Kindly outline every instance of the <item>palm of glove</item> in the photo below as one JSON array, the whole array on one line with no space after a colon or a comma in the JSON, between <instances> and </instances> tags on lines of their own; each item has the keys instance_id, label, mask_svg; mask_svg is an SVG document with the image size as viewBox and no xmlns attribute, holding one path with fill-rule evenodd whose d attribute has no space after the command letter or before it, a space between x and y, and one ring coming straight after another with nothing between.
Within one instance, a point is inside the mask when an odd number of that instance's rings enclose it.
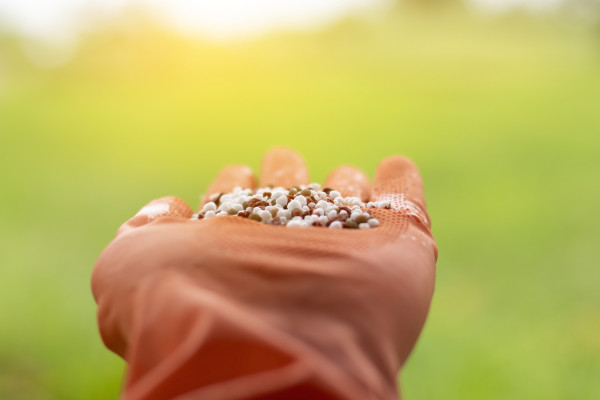
<instances>
[{"instance_id":1,"label":"palm of glove","mask_svg":"<svg viewBox=\"0 0 600 400\"><path fill-rule=\"evenodd\" d=\"M93 293L99 305L99 326L106 345L129 362L125 398L156 399L180 396L187 399L303 398L396 399L396 374L408 356L423 326L432 296L437 250L429 230L429 221L425 212L421 181L413 164L404 158L392 157L379 164L372 192L365 174L347 166L332 172L324 185L340 190L343 195L390 201L392 210L372 210L381 226L364 231L271 226L236 217L221 217L208 220L190 220L193 210L179 198L162 198L152 202L126 223L99 259L93 275ZM262 182L283 186L309 183L304 162L294 153L281 149L270 152L263 161ZM234 186L254 187L251 172L245 167L229 167L223 170L206 194L230 191Z\"/></svg>"}]
</instances>

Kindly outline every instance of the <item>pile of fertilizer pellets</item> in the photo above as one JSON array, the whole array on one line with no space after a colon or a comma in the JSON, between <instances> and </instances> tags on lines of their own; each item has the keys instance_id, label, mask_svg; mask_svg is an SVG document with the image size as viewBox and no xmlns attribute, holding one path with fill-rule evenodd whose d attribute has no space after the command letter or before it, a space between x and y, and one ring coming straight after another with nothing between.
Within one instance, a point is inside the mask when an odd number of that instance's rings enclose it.
<instances>
[{"instance_id":1,"label":"pile of fertilizer pellets","mask_svg":"<svg viewBox=\"0 0 600 400\"><path fill-rule=\"evenodd\" d=\"M387 201L365 203L355 197L342 197L338 191L328 188L321 189L321 185L313 183L305 186L295 186L289 189L285 189L281 187L266 187L253 191L249 189L236 188L230 193L219 193L212 195L199 213L193 218L206 219L222 216L235 216L250 219L267 224L291 227L328 227L334 229L364 229L373 228L379 225L379 221L372 216L366 209L371 208L389 209L390 205Z\"/></svg>"}]
</instances>

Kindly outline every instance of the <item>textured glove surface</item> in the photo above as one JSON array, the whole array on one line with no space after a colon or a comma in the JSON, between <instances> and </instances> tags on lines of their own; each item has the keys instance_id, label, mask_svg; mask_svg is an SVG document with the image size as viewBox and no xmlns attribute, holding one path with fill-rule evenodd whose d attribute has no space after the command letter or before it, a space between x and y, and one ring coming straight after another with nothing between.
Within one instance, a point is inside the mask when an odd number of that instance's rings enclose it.
<instances>
[{"instance_id":1,"label":"textured glove surface","mask_svg":"<svg viewBox=\"0 0 600 400\"><path fill-rule=\"evenodd\" d=\"M396 376L412 349L423 326L433 292L437 251L426 212L420 176L411 161L395 156L380 162L372 188L363 172L351 167L342 167L331 173L324 184L346 195L374 201L388 200L393 209L371 211L381 224L375 229L360 230L272 226L233 216L190 221L193 211L183 200L171 196L155 200L126 222L100 257L93 272L92 287L98 306L99 329L105 345L128 362L123 399L203 399L216 400L266 399L398 399ZM297 154L285 149L274 149L263 158L261 185L289 186L309 183L305 164ZM256 186L250 168L232 165L221 172L206 194L231 191L235 186L252 187Z\"/></svg>"}]
</instances>

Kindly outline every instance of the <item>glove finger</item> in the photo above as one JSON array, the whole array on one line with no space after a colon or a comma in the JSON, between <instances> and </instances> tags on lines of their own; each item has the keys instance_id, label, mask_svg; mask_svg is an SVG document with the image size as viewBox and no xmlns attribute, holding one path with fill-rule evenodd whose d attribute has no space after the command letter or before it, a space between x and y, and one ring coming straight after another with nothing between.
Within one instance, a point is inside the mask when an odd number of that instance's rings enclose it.
<instances>
[{"instance_id":1,"label":"glove finger","mask_svg":"<svg viewBox=\"0 0 600 400\"><path fill-rule=\"evenodd\" d=\"M372 193L372 201L388 201L392 209L400 210L413 217L430 228L430 221L426 211L425 199L422 180L418 170L414 163L408 158L401 156L393 156L382 160L378 166L375 176Z\"/></svg>"},{"instance_id":2,"label":"glove finger","mask_svg":"<svg viewBox=\"0 0 600 400\"><path fill-rule=\"evenodd\" d=\"M324 184L324 187L332 188L340 192L345 197L351 196L360 198L363 201L367 201L370 196L370 184L369 179L365 173L359 169L351 166L341 166L332 171L327 177Z\"/></svg>"},{"instance_id":3,"label":"glove finger","mask_svg":"<svg viewBox=\"0 0 600 400\"><path fill-rule=\"evenodd\" d=\"M169 196L153 200L141 209L136 215L131 218L120 227L117 233L119 235L127 231L144 225L162 216L168 216L186 218L191 218L193 214L193 211L189 205L183 200L177 197Z\"/></svg>"},{"instance_id":4,"label":"glove finger","mask_svg":"<svg viewBox=\"0 0 600 400\"><path fill-rule=\"evenodd\" d=\"M301 156L296 152L290 149L277 147L272 149L266 153L262 160L260 186L263 187L272 185L287 188L297 185L305 185L309 183L309 179L308 170L305 162Z\"/></svg>"},{"instance_id":5,"label":"glove finger","mask_svg":"<svg viewBox=\"0 0 600 400\"><path fill-rule=\"evenodd\" d=\"M231 192L236 187L240 187L246 189L253 189L255 185L255 179L252 171L250 167L243 165L229 165L222 169L206 191L201 202L201 206L210 200L211 196L220 193Z\"/></svg>"}]
</instances>

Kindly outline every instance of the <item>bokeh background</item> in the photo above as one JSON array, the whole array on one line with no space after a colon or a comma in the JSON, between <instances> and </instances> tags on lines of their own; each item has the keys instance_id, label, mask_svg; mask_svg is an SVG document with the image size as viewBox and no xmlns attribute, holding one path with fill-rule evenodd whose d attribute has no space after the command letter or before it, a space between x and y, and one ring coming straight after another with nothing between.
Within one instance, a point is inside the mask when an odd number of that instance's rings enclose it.
<instances>
[{"instance_id":1,"label":"bokeh background","mask_svg":"<svg viewBox=\"0 0 600 400\"><path fill-rule=\"evenodd\" d=\"M436 291L424 333L399 379L406 399L600 399L600 24L600 4L595 0L508 0L302 1L128 1L58 0L51 3L1 0L0 11L0 399L106 399L117 398L125 364L102 346L97 330L89 281L94 262L119 225L152 198L176 194L195 206L211 178L227 163L245 163L258 170L261 155L272 145L290 145L305 155L314 181L322 181L329 170L345 162L361 167L372 176L379 160L397 152L413 158L423 173L434 233L440 248Z\"/></svg>"}]
</instances>

